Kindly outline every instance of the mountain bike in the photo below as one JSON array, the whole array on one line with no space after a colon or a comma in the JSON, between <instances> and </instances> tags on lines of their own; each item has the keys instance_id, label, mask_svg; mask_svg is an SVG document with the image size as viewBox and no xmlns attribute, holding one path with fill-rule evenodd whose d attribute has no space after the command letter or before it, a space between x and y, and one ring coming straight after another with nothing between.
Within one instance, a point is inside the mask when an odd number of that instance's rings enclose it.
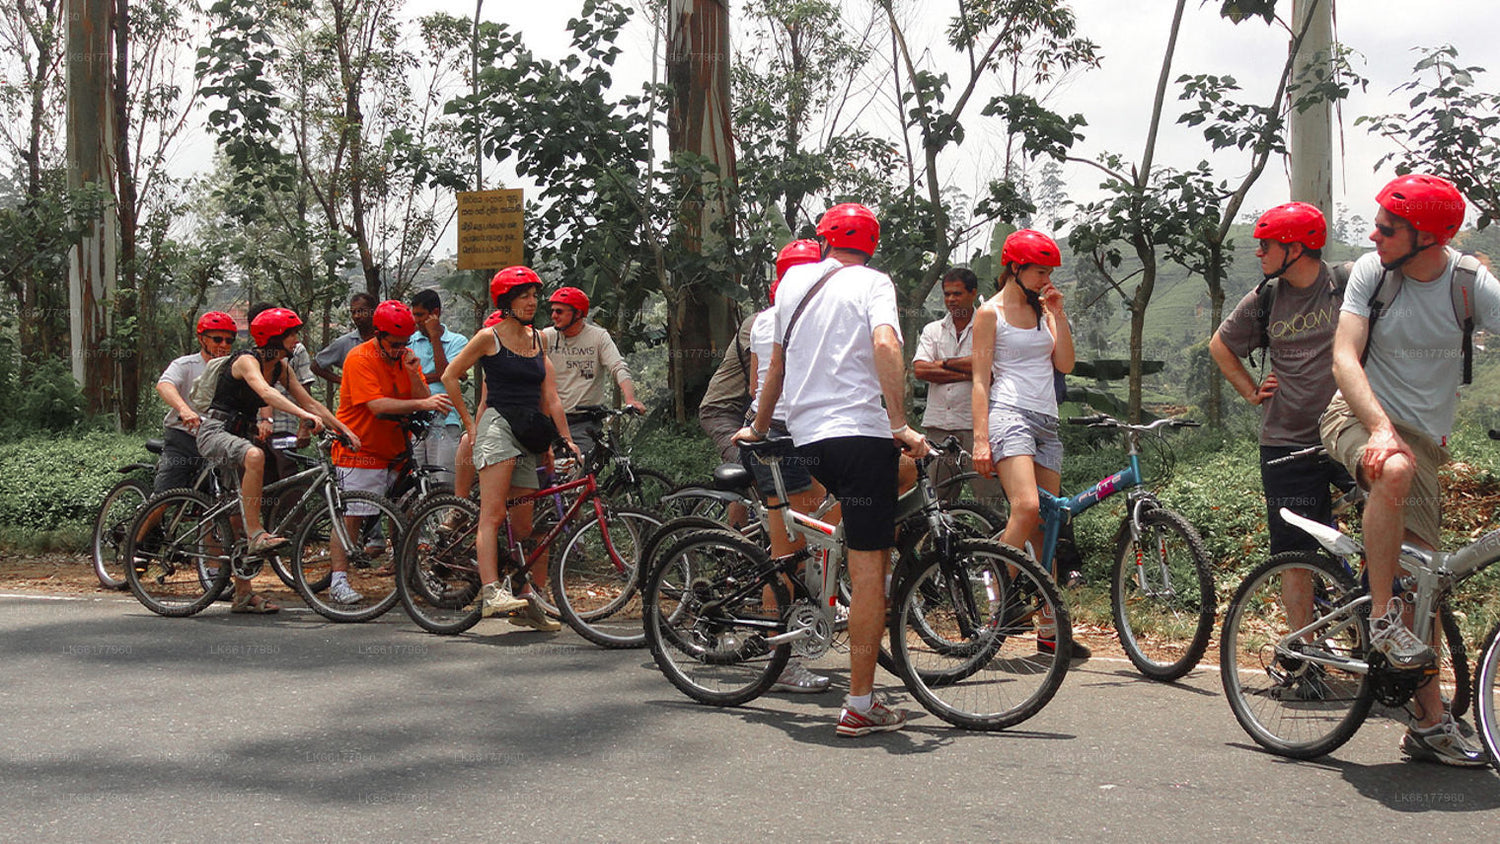
<instances>
[{"instance_id":1,"label":"mountain bike","mask_svg":"<svg viewBox=\"0 0 1500 844\"><path fill-rule=\"evenodd\" d=\"M617 409L596 405L578 407L569 413L570 417L584 417L599 429L594 448L581 464L568 459L557 460L557 470L562 480L576 480L587 474L595 475L599 494L615 503L648 510L658 508L660 500L676 486L675 482L664 473L637 465L632 459L630 447L614 433L612 424L616 419L640 417L641 413L632 407Z\"/></svg>"},{"instance_id":2,"label":"mountain bike","mask_svg":"<svg viewBox=\"0 0 1500 844\"><path fill-rule=\"evenodd\" d=\"M1197 426L1201 423L1182 419L1160 419L1146 425L1131 425L1103 414L1068 419L1070 424L1124 433L1129 466L1071 497L1056 496L1039 488L1040 512L1044 529L1044 545L1039 561L1050 572L1063 524L1118 492L1126 491L1126 514L1116 534L1114 562L1111 573L1111 614L1122 648L1136 668L1149 678L1161 681L1175 681L1196 666L1208 646L1216 611L1215 590L1207 551L1196 529L1181 515L1165 507L1151 490L1145 488L1140 458L1140 435Z\"/></svg>"},{"instance_id":3,"label":"mountain bike","mask_svg":"<svg viewBox=\"0 0 1500 844\"><path fill-rule=\"evenodd\" d=\"M939 504L925 469L935 455L918 460L918 490L897 501L897 522L919 513L928 520L929 538L925 550L893 575L888 628L894 667L915 698L940 718L971 729L996 730L1017 724L1039 711L1060 687L1068 661L1040 651L1033 622L1039 615L1055 619L1059 653L1071 644L1071 628L1052 581L1032 560L992 540L963 538ZM805 540L803 550L772 560L765 549L729 529L704 530L687 534L658 556L643 583L646 640L658 666L673 685L698 703L738 706L769 690L793 654L815 660L833 647L839 626L839 574L846 556L842 529L785 506L782 511L788 536ZM779 498L789 500L773 450L783 443L769 440L740 446L750 454L767 454Z\"/></svg>"},{"instance_id":4,"label":"mountain bike","mask_svg":"<svg viewBox=\"0 0 1500 844\"><path fill-rule=\"evenodd\" d=\"M137 512L153 492L153 483L142 475L155 469L155 462L137 461L119 467L116 471L127 476L109 490L101 502L95 518L91 543L92 566L97 578L105 588L115 590L127 589L124 559L121 553L126 533ZM145 444L147 451L159 457L164 449L164 440L151 438Z\"/></svg>"},{"instance_id":5,"label":"mountain bike","mask_svg":"<svg viewBox=\"0 0 1500 844\"><path fill-rule=\"evenodd\" d=\"M170 617L190 616L209 606L228 586L231 575L252 579L266 562L290 556L289 577L302 598L318 613L334 621L365 621L386 612L397 600L394 573L368 555L342 519L348 503L359 502L375 509L375 518L398 544L406 525L396 507L382 497L360 492L344 492L338 485L331 458L331 445L340 435L325 430L311 468L264 486L263 499L274 501L289 492L297 497L277 508L265 525L268 532L294 536L290 545L266 555L250 555L239 525L240 504L236 472L220 466L220 492L214 496L186 488L165 491L150 498L137 514L127 534L123 558L130 561L126 574L132 593L151 611ZM349 583L363 597L352 604L340 604L325 594L331 579L333 541L346 550Z\"/></svg>"},{"instance_id":6,"label":"mountain bike","mask_svg":"<svg viewBox=\"0 0 1500 844\"><path fill-rule=\"evenodd\" d=\"M1436 680L1436 670L1397 670L1378 652L1369 651L1370 595L1332 557L1350 559L1365 553L1362 544L1339 530L1282 509L1282 518L1313 536L1328 554L1295 551L1276 555L1251 572L1238 589L1226 615L1221 648L1221 679L1236 720L1257 743L1279 755L1306 760L1331 753L1355 734L1376 701L1390 707L1406 706L1422 684ZM1403 597L1414 607L1413 634L1430 643L1443 601L1457 586L1500 560L1500 530L1494 530L1453 552L1429 551L1404 543L1398 558ZM1500 629L1492 630L1475 669L1474 698L1476 728L1492 757L1500 750L1500 718L1497 714L1496 686L1500 679ZM1290 620L1282 592L1291 579L1306 583L1313 599L1307 619Z\"/></svg>"},{"instance_id":7,"label":"mountain bike","mask_svg":"<svg viewBox=\"0 0 1500 844\"><path fill-rule=\"evenodd\" d=\"M525 493L510 500L509 505L541 501L540 512L560 497L568 503L561 517L535 529L545 531L528 555L507 519L500 549L501 576L510 576L513 589L527 583L545 611L558 616L586 639L609 647L613 616L627 614L637 590L639 547L661 521L647 510L615 505L602 497L592 473L581 478ZM453 636L474 626L483 617L476 599L481 588L476 551L480 509L471 499L436 495L417 511L399 557L400 573L398 591L403 606L414 621L429 632ZM531 581L528 571L556 545L560 546L549 562L550 592ZM639 626L638 611L625 625Z\"/></svg>"}]
</instances>

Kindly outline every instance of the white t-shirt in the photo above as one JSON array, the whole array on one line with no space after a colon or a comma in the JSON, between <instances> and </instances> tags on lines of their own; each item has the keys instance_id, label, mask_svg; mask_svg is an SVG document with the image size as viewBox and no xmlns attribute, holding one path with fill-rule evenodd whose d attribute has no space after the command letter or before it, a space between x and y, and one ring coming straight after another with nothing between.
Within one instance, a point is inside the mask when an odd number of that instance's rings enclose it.
<instances>
[{"instance_id":1,"label":"white t-shirt","mask_svg":"<svg viewBox=\"0 0 1500 844\"><path fill-rule=\"evenodd\" d=\"M1450 288L1460 253L1448 247L1448 264L1442 276L1430 282L1419 282L1408 277L1403 280L1399 294L1385 314L1377 320L1370 337L1364 369L1371 388L1387 414L1425 432L1440 442L1451 432L1462 371L1462 331L1455 317ZM1368 319L1370 301L1384 273L1375 251L1361 256L1353 265L1341 310ZM1481 266L1475 280L1473 315L1476 329L1495 330L1500 306L1500 283Z\"/></svg>"},{"instance_id":2,"label":"white t-shirt","mask_svg":"<svg viewBox=\"0 0 1500 844\"><path fill-rule=\"evenodd\" d=\"M965 380L949 383L929 383L926 408L923 419L923 429L968 430L972 428L972 380ZM957 331L951 313L942 319L927 324L922 331L914 360L935 363L944 360L969 356L972 352L972 318L962 332ZM975 310L984 303L976 300Z\"/></svg>"},{"instance_id":3,"label":"white t-shirt","mask_svg":"<svg viewBox=\"0 0 1500 844\"><path fill-rule=\"evenodd\" d=\"M865 266L849 266L838 271L816 294L798 320L786 349L784 386L777 410L784 410L788 429L798 446L833 438L854 436L890 438L890 426L874 361L873 333L880 325L890 325L901 339L895 286L888 275ZM783 278L777 296L774 342L781 343L792 316L810 289L829 271L841 266L835 258L818 263L793 266Z\"/></svg>"},{"instance_id":4,"label":"white t-shirt","mask_svg":"<svg viewBox=\"0 0 1500 844\"><path fill-rule=\"evenodd\" d=\"M1043 316L1036 328L1017 328L1004 319L1003 309L997 316L990 399L992 406L1002 405L1024 409L1056 417L1058 413L1054 383L1052 356L1055 342Z\"/></svg>"},{"instance_id":5,"label":"white t-shirt","mask_svg":"<svg viewBox=\"0 0 1500 844\"><path fill-rule=\"evenodd\" d=\"M759 403L759 386L764 383L775 343L778 339L775 334L776 317L774 306L758 313L752 325L750 338L750 351L756 358L757 370L753 375L751 386L753 396L749 410L752 416L756 413ZM779 402L777 411L773 416L773 421L785 425L785 402Z\"/></svg>"},{"instance_id":6,"label":"white t-shirt","mask_svg":"<svg viewBox=\"0 0 1500 844\"><path fill-rule=\"evenodd\" d=\"M185 402L196 412L201 412L199 408L194 408L190 399L192 388L206 368L206 363L201 353L192 353L175 359L170 362L158 380L158 383L166 382L172 384ZM164 427L190 433L182 423L179 415L174 408L168 407L164 419Z\"/></svg>"}]
</instances>

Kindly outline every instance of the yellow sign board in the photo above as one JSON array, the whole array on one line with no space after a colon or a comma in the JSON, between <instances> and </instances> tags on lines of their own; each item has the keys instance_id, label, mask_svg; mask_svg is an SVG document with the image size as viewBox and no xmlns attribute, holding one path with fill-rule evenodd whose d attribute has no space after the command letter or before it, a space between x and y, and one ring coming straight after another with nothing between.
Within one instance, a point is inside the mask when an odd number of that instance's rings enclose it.
<instances>
[{"instance_id":1,"label":"yellow sign board","mask_svg":"<svg viewBox=\"0 0 1500 844\"><path fill-rule=\"evenodd\" d=\"M483 191L459 192L457 196L458 240L458 269L463 270L495 270L523 263L523 192L520 188Z\"/></svg>"}]
</instances>

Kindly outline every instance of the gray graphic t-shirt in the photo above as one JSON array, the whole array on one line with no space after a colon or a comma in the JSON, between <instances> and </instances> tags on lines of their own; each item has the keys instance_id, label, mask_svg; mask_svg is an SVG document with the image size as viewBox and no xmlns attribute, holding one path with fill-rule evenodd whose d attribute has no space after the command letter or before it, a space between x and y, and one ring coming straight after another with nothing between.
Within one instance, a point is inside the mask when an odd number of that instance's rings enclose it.
<instances>
[{"instance_id":1,"label":"gray graphic t-shirt","mask_svg":"<svg viewBox=\"0 0 1500 844\"><path fill-rule=\"evenodd\" d=\"M1278 388L1261 406L1263 411L1260 445L1309 446L1320 442L1318 422L1336 390L1332 369L1332 344L1338 321L1339 303L1330 288L1330 270L1325 263L1314 285L1300 289L1280 279L1267 331L1270 343L1269 369L1277 374ZM1258 298L1253 288L1225 319L1218 332L1226 347L1242 358L1259 342Z\"/></svg>"}]
</instances>

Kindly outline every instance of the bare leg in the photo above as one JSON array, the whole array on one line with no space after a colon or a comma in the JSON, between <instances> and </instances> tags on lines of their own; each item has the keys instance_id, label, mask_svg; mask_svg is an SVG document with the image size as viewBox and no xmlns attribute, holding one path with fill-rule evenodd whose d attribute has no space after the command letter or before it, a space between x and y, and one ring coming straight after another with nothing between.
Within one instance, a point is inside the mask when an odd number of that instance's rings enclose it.
<instances>
[{"instance_id":1,"label":"bare leg","mask_svg":"<svg viewBox=\"0 0 1500 844\"><path fill-rule=\"evenodd\" d=\"M480 515L476 543L476 555L482 585L499 581L498 562L498 532L507 517L506 503L510 493L510 483L516 462L514 458L482 468L478 473L481 493Z\"/></svg>"},{"instance_id":2,"label":"bare leg","mask_svg":"<svg viewBox=\"0 0 1500 844\"><path fill-rule=\"evenodd\" d=\"M847 562L852 591L848 630L850 646L850 694L855 697L872 693L880 641L885 628L886 616L885 575L890 548L871 551L849 550Z\"/></svg>"}]
</instances>

